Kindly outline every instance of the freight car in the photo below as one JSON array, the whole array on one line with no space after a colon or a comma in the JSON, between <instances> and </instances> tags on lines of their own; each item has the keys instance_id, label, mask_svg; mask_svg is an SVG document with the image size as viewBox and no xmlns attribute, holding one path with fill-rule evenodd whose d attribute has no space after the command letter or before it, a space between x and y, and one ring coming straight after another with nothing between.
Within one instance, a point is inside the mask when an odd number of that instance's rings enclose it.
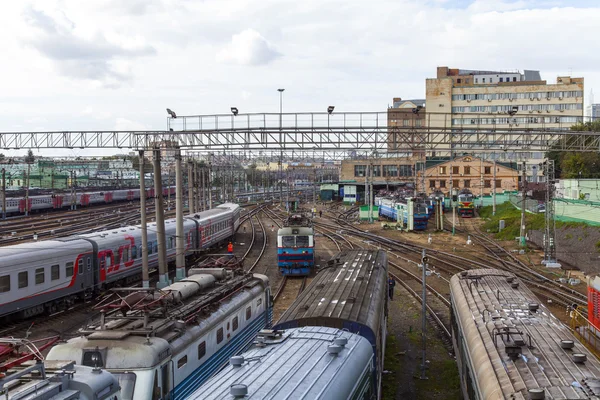
<instances>
[{"instance_id":1,"label":"freight car","mask_svg":"<svg viewBox=\"0 0 600 400\"><path fill-rule=\"evenodd\" d=\"M458 364L462 391L465 399L600 399L600 362L573 334L568 327L562 324L513 273L495 269L479 269L466 271L452 277L450 282L451 296L451 319L452 339Z\"/></svg>"},{"instance_id":2,"label":"freight car","mask_svg":"<svg viewBox=\"0 0 600 400\"><path fill-rule=\"evenodd\" d=\"M25 318L44 313L53 313L68 307L76 301L90 297L99 290L119 284L127 285L141 276L142 258L141 225L69 237L62 239L27 243L0 248L0 317L12 316L18 318ZM210 210L186 216L184 220L185 250L187 257L221 243L232 237L239 225L240 209L237 204L227 203ZM176 219L167 219L165 223L167 260L174 261L176 253ZM148 228L148 259L150 269L158 267L156 223L149 223Z\"/></svg>"}]
</instances>

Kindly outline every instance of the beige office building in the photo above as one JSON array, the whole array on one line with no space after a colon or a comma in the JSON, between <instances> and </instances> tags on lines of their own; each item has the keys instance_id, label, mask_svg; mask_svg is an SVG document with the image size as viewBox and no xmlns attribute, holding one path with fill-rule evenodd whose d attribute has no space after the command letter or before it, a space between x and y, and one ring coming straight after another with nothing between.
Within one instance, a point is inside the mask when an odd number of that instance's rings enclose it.
<instances>
[{"instance_id":1,"label":"beige office building","mask_svg":"<svg viewBox=\"0 0 600 400\"><path fill-rule=\"evenodd\" d=\"M557 77L556 83L550 84L541 79L539 71L526 70L522 73L517 71L513 72L467 70L437 67L437 78L426 79L426 123L428 127L436 129L453 129L464 132L473 131L473 141L480 141L476 130L506 129L510 128L521 131L529 129L564 129L583 120L584 112L584 78ZM448 156L451 152L456 156L469 151L469 146L459 147L446 141L427 155ZM540 162L544 156L540 151L524 155L528 163L528 180L543 181L536 174L534 166ZM499 148L499 157L514 160L515 153L507 154Z\"/></svg>"}]
</instances>

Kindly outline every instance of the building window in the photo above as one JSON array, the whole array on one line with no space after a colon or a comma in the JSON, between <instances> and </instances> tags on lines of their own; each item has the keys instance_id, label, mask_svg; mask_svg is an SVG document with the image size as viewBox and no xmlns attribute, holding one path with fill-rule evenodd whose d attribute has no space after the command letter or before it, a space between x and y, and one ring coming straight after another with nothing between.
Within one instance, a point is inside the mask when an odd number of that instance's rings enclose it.
<instances>
[{"instance_id":1,"label":"building window","mask_svg":"<svg viewBox=\"0 0 600 400\"><path fill-rule=\"evenodd\" d=\"M73 276L74 272L74 267L73 262L69 262L67 263L66 264L65 271L66 277L70 277Z\"/></svg>"},{"instance_id":2,"label":"building window","mask_svg":"<svg viewBox=\"0 0 600 400\"><path fill-rule=\"evenodd\" d=\"M28 286L28 273L27 271L23 271L18 274L18 288L24 288Z\"/></svg>"},{"instance_id":3,"label":"building window","mask_svg":"<svg viewBox=\"0 0 600 400\"><path fill-rule=\"evenodd\" d=\"M435 180L430 180L429 185L430 188L434 188L436 187L435 182Z\"/></svg>"},{"instance_id":4,"label":"building window","mask_svg":"<svg viewBox=\"0 0 600 400\"><path fill-rule=\"evenodd\" d=\"M453 180L452 183L452 187L459 188L460 186L459 180Z\"/></svg>"},{"instance_id":5,"label":"building window","mask_svg":"<svg viewBox=\"0 0 600 400\"><path fill-rule=\"evenodd\" d=\"M249 320L251 317L251 306L248 306L246 309L246 320Z\"/></svg>"},{"instance_id":6,"label":"building window","mask_svg":"<svg viewBox=\"0 0 600 400\"><path fill-rule=\"evenodd\" d=\"M414 126L418 127L422 127L422 120L420 119L418 119L414 122L416 122L416 125Z\"/></svg>"},{"instance_id":7,"label":"building window","mask_svg":"<svg viewBox=\"0 0 600 400\"><path fill-rule=\"evenodd\" d=\"M503 82L503 78L501 76L499 79L499 82Z\"/></svg>"},{"instance_id":8,"label":"building window","mask_svg":"<svg viewBox=\"0 0 600 400\"><path fill-rule=\"evenodd\" d=\"M198 353L198 360L199 360L205 356L206 352L206 343L204 340L203 342L199 344L197 349Z\"/></svg>"},{"instance_id":9,"label":"building window","mask_svg":"<svg viewBox=\"0 0 600 400\"><path fill-rule=\"evenodd\" d=\"M441 180L439 184L440 188L445 188L446 186L446 182L445 180Z\"/></svg>"},{"instance_id":10,"label":"building window","mask_svg":"<svg viewBox=\"0 0 600 400\"><path fill-rule=\"evenodd\" d=\"M237 330L239 325L238 318L237 316L233 318L232 323L232 331L236 331Z\"/></svg>"},{"instance_id":11,"label":"building window","mask_svg":"<svg viewBox=\"0 0 600 400\"><path fill-rule=\"evenodd\" d=\"M466 84L469 84L469 78L466 78L465 81Z\"/></svg>"},{"instance_id":12,"label":"building window","mask_svg":"<svg viewBox=\"0 0 600 400\"><path fill-rule=\"evenodd\" d=\"M51 280L58 280L60 277L59 269L59 265L52 265L51 268Z\"/></svg>"},{"instance_id":13,"label":"building window","mask_svg":"<svg viewBox=\"0 0 600 400\"><path fill-rule=\"evenodd\" d=\"M35 272L35 282L36 284L40 284L44 283L45 279L45 273L44 268L37 268Z\"/></svg>"},{"instance_id":14,"label":"building window","mask_svg":"<svg viewBox=\"0 0 600 400\"><path fill-rule=\"evenodd\" d=\"M487 166L485 167L484 168L484 173L486 174L490 174L491 172L491 167Z\"/></svg>"},{"instance_id":15,"label":"building window","mask_svg":"<svg viewBox=\"0 0 600 400\"><path fill-rule=\"evenodd\" d=\"M399 168L400 168L400 172L399 176L407 177L408 176L412 176L412 166L410 165L400 165Z\"/></svg>"},{"instance_id":16,"label":"building window","mask_svg":"<svg viewBox=\"0 0 600 400\"><path fill-rule=\"evenodd\" d=\"M381 166L379 165L373 165L373 176L376 177L380 177L381 175Z\"/></svg>"},{"instance_id":17,"label":"building window","mask_svg":"<svg viewBox=\"0 0 600 400\"><path fill-rule=\"evenodd\" d=\"M384 176L393 177L397 177L398 175L398 167L395 165L384 165L383 168L383 172Z\"/></svg>"},{"instance_id":18,"label":"building window","mask_svg":"<svg viewBox=\"0 0 600 400\"><path fill-rule=\"evenodd\" d=\"M513 77L513 82L516 82L517 81L516 77Z\"/></svg>"},{"instance_id":19,"label":"building window","mask_svg":"<svg viewBox=\"0 0 600 400\"><path fill-rule=\"evenodd\" d=\"M484 188L491 188L491 181L489 180L485 180L484 183Z\"/></svg>"},{"instance_id":20,"label":"building window","mask_svg":"<svg viewBox=\"0 0 600 400\"><path fill-rule=\"evenodd\" d=\"M0 293L9 292L10 290L10 275L5 275L0 277Z\"/></svg>"},{"instance_id":21,"label":"building window","mask_svg":"<svg viewBox=\"0 0 600 400\"><path fill-rule=\"evenodd\" d=\"M452 169L452 173L458 175L459 173L459 167L457 166L453 166Z\"/></svg>"},{"instance_id":22,"label":"building window","mask_svg":"<svg viewBox=\"0 0 600 400\"><path fill-rule=\"evenodd\" d=\"M470 180L464 180L464 186L465 188L469 188L471 187L470 184Z\"/></svg>"},{"instance_id":23,"label":"building window","mask_svg":"<svg viewBox=\"0 0 600 400\"><path fill-rule=\"evenodd\" d=\"M482 82L485 83L485 78L482 78Z\"/></svg>"},{"instance_id":24,"label":"building window","mask_svg":"<svg viewBox=\"0 0 600 400\"><path fill-rule=\"evenodd\" d=\"M459 84L462 82L461 78L458 78L457 80L457 84L458 82Z\"/></svg>"},{"instance_id":25,"label":"building window","mask_svg":"<svg viewBox=\"0 0 600 400\"><path fill-rule=\"evenodd\" d=\"M178 360L177 364L178 370L187 364L187 355Z\"/></svg>"},{"instance_id":26,"label":"building window","mask_svg":"<svg viewBox=\"0 0 600 400\"><path fill-rule=\"evenodd\" d=\"M478 78L475 78L475 83L478 83Z\"/></svg>"},{"instance_id":27,"label":"building window","mask_svg":"<svg viewBox=\"0 0 600 400\"><path fill-rule=\"evenodd\" d=\"M404 119L403 122L403 126L406 127L410 126L409 121L408 119Z\"/></svg>"},{"instance_id":28,"label":"building window","mask_svg":"<svg viewBox=\"0 0 600 400\"><path fill-rule=\"evenodd\" d=\"M493 78L490 77L490 81L489 79L490 83L493 83Z\"/></svg>"},{"instance_id":29,"label":"building window","mask_svg":"<svg viewBox=\"0 0 600 400\"><path fill-rule=\"evenodd\" d=\"M464 166L464 174L466 175L470 175L470 166Z\"/></svg>"},{"instance_id":30,"label":"building window","mask_svg":"<svg viewBox=\"0 0 600 400\"><path fill-rule=\"evenodd\" d=\"M501 188L501 179L497 179L499 180L496 180L496 188Z\"/></svg>"},{"instance_id":31,"label":"building window","mask_svg":"<svg viewBox=\"0 0 600 400\"><path fill-rule=\"evenodd\" d=\"M354 176L357 177L365 177L366 171L366 165L355 165L354 168Z\"/></svg>"},{"instance_id":32,"label":"building window","mask_svg":"<svg viewBox=\"0 0 600 400\"><path fill-rule=\"evenodd\" d=\"M223 329L222 327L217 330L217 344L221 343L223 340L224 335L223 333Z\"/></svg>"},{"instance_id":33,"label":"building window","mask_svg":"<svg viewBox=\"0 0 600 400\"><path fill-rule=\"evenodd\" d=\"M442 174L446 174L446 166L443 166L439 167L439 173Z\"/></svg>"}]
</instances>

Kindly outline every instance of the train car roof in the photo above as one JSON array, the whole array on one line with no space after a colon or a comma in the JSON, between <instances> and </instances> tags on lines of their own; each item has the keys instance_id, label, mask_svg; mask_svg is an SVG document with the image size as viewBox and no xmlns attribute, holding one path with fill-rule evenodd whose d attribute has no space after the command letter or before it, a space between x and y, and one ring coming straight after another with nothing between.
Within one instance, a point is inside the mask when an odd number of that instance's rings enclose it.
<instances>
[{"instance_id":1,"label":"train car roof","mask_svg":"<svg viewBox=\"0 0 600 400\"><path fill-rule=\"evenodd\" d=\"M281 336L276 336L271 339L263 338L264 342L254 346L236 359L242 364L236 367L231 364L209 380L191 395L189 399L215 400L220 399L232 399L231 388L233 384L246 386L247 394L243 399L315 399L338 400L350 398L355 387L359 385L362 374L369 369L373 355L371 346L367 340L362 337L339 329L322 327L304 327L285 331ZM347 342L339 348L334 348L335 339ZM332 353L341 350L336 354Z\"/></svg>"},{"instance_id":2,"label":"train car roof","mask_svg":"<svg viewBox=\"0 0 600 400\"><path fill-rule=\"evenodd\" d=\"M524 399L544 397L530 397L529 390L544 389L546 399L579 399L600 398L600 362L573 334L568 327L561 323L537 298L530 290L511 273L494 269L479 269L466 271L451 278L451 290L454 313L463 330L461 336L467 345L468 356L474 364L473 373L480 389L479 398L501 398ZM562 341L572 341L574 347L566 350ZM574 360L579 357L588 358L581 363Z\"/></svg>"},{"instance_id":3,"label":"train car roof","mask_svg":"<svg viewBox=\"0 0 600 400\"><path fill-rule=\"evenodd\" d=\"M31 258L40 258L40 252L44 254L46 259L50 260L54 257L58 257L65 254L72 255L75 253L81 253L86 252L82 245L87 246L88 244L91 251L91 245L84 241L79 241L76 243L70 243L59 239L60 240L54 240L34 241L8 246L0 247L0 259L4 259L8 257L17 257L17 261L27 261Z\"/></svg>"},{"instance_id":4,"label":"train car roof","mask_svg":"<svg viewBox=\"0 0 600 400\"><path fill-rule=\"evenodd\" d=\"M314 232L313 228L305 227L284 227L279 229L278 230L278 236L287 235L294 235L293 231L297 231L299 235L306 235L313 234Z\"/></svg>"},{"instance_id":5,"label":"train car roof","mask_svg":"<svg viewBox=\"0 0 600 400\"><path fill-rule=\"evenodd\" d=\"M350 250L340 253L332 259L329 266L320 270L310 284L281 317L274 329L284 329L299 326L327 326L339 328L345 328L368 338L372 344L376 344L376 336L383 318L384 309L383 304L387 299L387 255L384 250Z\"/></svg>"}]
</instances>

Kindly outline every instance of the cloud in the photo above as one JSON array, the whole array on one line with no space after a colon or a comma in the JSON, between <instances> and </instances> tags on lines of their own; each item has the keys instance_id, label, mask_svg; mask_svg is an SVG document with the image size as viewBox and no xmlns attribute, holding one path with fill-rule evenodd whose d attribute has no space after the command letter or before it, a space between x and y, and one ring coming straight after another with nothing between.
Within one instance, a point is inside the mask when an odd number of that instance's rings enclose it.
<instances>
[{"instance_id":1,"label":"cloud","mask_svg":"<svg viewBox=\"0 0 600 400\"><path fill-rule=\"evenodd\" d=\"M58 13L54 18L46 13L29 7L24 14L25 19L30 27L36 28L32 38L26 41L40 53L47 58L53 61L60 73L65 76L75 78L100 82L105 87L113 88L132 80L133 76L128 67L119 62L120 59L128 59L156 54L156 50L151 46L146 45L126 46L108 41L106 37L98 32L87 37L78 35L77 26L62 13Z\"/></svg>"},{"instance_id":2,"label":"cloud","mask_svg":"<svg viewBox=\"0 0 600 400\"><path fill-rule=\"evenodd\" d=\"M221 63L228 63L242 65L262 65L267 64L282 55L259 33L252 29L247 29L237 34L233 35L231 42L216 55L216 60Z\"/></svg>"},{"instance_id":3,"label":"cloud","mask_svg":"<svg viewBox=\"0 0 600 400\"><path fill-rule=\"evenodd\" d=\"M116 119L114 129L118 131L140 131L149 130L148 126L140 122L127 119L127 118L120 117Z\"/></svg>"}]
</instances>

